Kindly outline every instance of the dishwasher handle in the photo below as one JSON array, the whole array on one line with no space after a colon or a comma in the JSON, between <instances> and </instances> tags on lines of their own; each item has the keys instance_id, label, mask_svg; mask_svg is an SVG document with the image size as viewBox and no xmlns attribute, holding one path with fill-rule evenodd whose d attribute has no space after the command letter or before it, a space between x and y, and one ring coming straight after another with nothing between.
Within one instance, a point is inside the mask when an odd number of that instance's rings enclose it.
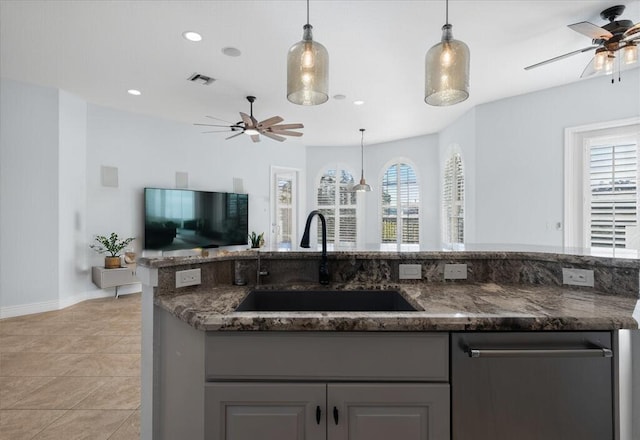
<instances>
[{"instance_id":1,"label":"dishwasher handle","mask_svg":"<svg viewBox=\"0 0 640 440\"><path fill-rule=\"evenodd\" d=\"M583 349L480 349L468 348L469 357L474 358L522 358L526 357L531 358L554 358L558 357L581 358L610 358L614 356L612 350L605 348Z\"/></svg>"}]
</instances>

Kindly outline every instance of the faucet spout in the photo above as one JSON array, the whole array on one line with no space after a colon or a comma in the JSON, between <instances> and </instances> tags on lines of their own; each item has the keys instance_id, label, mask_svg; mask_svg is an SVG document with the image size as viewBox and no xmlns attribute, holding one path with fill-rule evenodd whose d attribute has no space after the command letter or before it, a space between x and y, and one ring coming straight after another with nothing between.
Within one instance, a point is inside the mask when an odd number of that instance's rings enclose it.
<instances>
[{"instance_id":1,"label":"faucet spout","mask_svg":"<svg viewBox=\"0 0 640 440\"><path fill-rule=\"evenodd\" d=\"M309 242L310 228L313 217L317 215L321 222L322 240L322 248L321 261L319 271L319 280L320 284L329 284L330 275L329 274L327 259L327 235L326 220L323 214L321 214L318 210L314 210L307 217L305 228L300 246L304 248L309 248L310 246Z\"/></svg>"}]
</instances>

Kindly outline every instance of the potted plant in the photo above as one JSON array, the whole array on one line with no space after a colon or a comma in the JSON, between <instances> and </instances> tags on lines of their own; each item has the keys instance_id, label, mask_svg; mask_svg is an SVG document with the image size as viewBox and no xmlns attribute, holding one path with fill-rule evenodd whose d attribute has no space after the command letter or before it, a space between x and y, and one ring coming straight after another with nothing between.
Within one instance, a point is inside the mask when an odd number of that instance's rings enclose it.
<instances>
[{"instance_id":1,"label":"potted plant","mask_svg":"<svg viewBox=\"0 0 640 440\"><path fill-rule=\"evenodd\" d=\"M263 246L264 244L264 232L259 234L256 234L253 230L249 236L249 239L251 243L251 248L253 249L257 249Z\"/></svg>"},{"instance_id":2,"label":"potted plant","mask_svg":"<svg viewBox=\"0 0 640 440\"><path fill-rule=\"evenodd\" d=\"M105 258L105 268L109 269L114 268L118 268L121 266L120 253L129 243L135 239L135 237L131 237L124 239L120 239L116 233L112 232L109 237L98 235L94 239L99 243L90 245L92 249L99 253L109 254Z\"/></svg>"}]
</instances>

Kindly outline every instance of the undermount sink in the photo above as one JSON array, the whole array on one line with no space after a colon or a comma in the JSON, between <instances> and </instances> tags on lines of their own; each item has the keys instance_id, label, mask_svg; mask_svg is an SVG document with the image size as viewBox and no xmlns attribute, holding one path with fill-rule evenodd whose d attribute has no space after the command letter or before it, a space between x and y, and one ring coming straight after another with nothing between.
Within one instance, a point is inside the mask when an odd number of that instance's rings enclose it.
<instances>
[{"instance_id":1,"label":"undermount sink","mask_svg":"<svg viewBox=\"0 0 640 440\"><path fill-rule=\"evenodd\" d=\"M240 311L329 311L337 312L350 311L372 312L411 311L417 311L399 292L390 290L385 291L377 290L312 290L254 290L249 292L245 298L235 310Z\"/></svg>"}]
</instances>

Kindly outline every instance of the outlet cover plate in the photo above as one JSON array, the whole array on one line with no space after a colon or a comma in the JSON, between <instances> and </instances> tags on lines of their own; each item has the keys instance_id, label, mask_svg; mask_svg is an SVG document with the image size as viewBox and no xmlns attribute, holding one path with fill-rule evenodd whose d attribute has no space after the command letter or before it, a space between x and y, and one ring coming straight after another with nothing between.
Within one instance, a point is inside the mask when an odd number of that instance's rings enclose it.
<instances>
[{"instance_id":1,"label":"outlet cover plate","mask_svg":"<svg viewBox=\"0 0 640 440\"><path fill-rule=\"evenodd\" d=\"M414 279L418 279L416 280L422 279L422 268L421 264L399 264L399 280Z\"/></svg>"},{"instance_id":2,"label":"outlet cover plate","mask_svg":"<svg viewBox=\"0 0 640 440\"><path fill-rule=\"evenodd\" d=\"M579 286L590 287L594 287L594 270L579 269L567 268L562 268L563 280L563 284Z\"/></svg>"},{"instance_id":3,"label":"outlet cover plate","mask_svg":"<svg viewBox=\"0 0 640 440\"><path fill-rule=\"evenodd\" d=\"M193 269L180 271L176 271L176 288L178 288L201 284L201 269Z\"/></svg>"},{"instance_id":4,"label":"outlet cover plate","mask_svg":"<svg viewBox=\"0 0 640 440\"><path fill-rule=\"evenodd\" d=\"M444 280L462 280L467 279L467 264L445 264L444 269Z\"/></svg>"}]
</instances>

